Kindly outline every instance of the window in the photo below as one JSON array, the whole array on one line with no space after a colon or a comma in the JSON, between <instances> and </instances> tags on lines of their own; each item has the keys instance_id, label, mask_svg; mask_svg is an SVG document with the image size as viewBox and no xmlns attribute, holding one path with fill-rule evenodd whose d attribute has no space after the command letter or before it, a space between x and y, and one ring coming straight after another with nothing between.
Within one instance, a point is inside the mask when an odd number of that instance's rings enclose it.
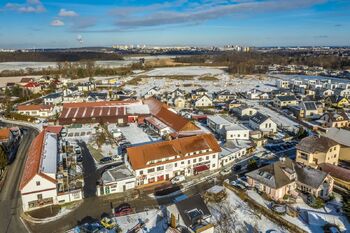
<instances>
[{"instance_id":1,"label":"window","mask_svg":"<svg viewBox=\"0 0 350 233\"><path fill-rule=\"evenodd\" d=\"M187 161L189 165L191 162L190 160Z\"/></svg>"},{"instance_id":2,"label":"window","mask_svg":"<svg viewBox=\"0 0 350 233\"><path fill-rule=\"evenodd\" d=\"M159 166L161 167L157 167L157 171L161 171L164 170L164 166Z\"/></svg>"},{"instance_id":3,"label":"window","mask_svg":"<svg viewBox=\"0 0 350 233\"><path fill-rule=\"evenodd\" d=\"M183 161L181 161L181 163L183 166L185 162Z\"/></svg>"},{"instance_id":4,"label":"window","mask_svg":"<svg viewBox=\"0 0 350 233\"><path fill-rule=\"evenodd\" d=\"M209 156L206 156L206 160L209 160Z\"/></svg>"},{"instance_id":5,"label":"window","mask_svg":"<svg viewBox=\"0 0 350 233\"><path fill-rule=\"evenodd\" d=\"M40 186L40 181L36 181L36 185L39 186Z\"/></svg>"},{"instance_id":6,"label":"window","mask_svg":"<svg viewBox=\"0 0 350 233\"><path fill-rule=\"evenodd\" d=\"M140 170L139 173L141 175L143 175L143 170Z\"/></svg>"},{"instance_id":7,"label":"window","mask_svg":"<svg viewBox=\"0 0 350 233\"><path fill-rule=\"evenodd\" d=\"M151 173L155 171L155 169L154 168L150 168L149 170L148 168L148 173Z\"/></svg>"},{"instance_id":8,"label":"window","mask_svg":"<svg viewBox=\"0 0 350 233\"><path fill-rule=\"evenodd\" d=\"M42 194L38 194L37 197L38 200L42 200Z\"/></svg>"},{"instance_id":9,"label":"window","mask_svg":"<svg viewBox=\"0 0 350 233\"><path fill-rule=\"evenodd\" d=\"M216 157L215 153L212 157L214 159Z\"/></svg>"},{"instance_id":10,"label":"window","mask_svg":"<svg viewBox=\"0 0 350 233\"><path fill-rule=\"evenodd\" d=\"M177 163L174 163L174 167L177 167Z\"/></svg>"},{"instance_id":11,"label":"window","mask_svg":"<svg viewBox=\"0 0 350 233\"><path fill-rule=\"evenodd\" d=\"M196 163L198 161L195 159L193 159L193 163Z\"/></svg>"}]
</instances>

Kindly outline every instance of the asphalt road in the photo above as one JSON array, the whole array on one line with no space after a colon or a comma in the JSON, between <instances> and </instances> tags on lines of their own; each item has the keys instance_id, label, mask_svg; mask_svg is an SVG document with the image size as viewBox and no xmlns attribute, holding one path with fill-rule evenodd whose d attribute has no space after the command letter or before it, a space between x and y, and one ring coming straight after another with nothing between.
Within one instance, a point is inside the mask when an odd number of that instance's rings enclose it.
<instances>
[{"instance_id":1,"label":"asphalt road","mask_svg":"<svg viewBox=\"0 0 350 233\"><path fill-rule=\"evenodd\" d=\"M8 167L8 173L2 190L0 194L0 233L16 233L29 232L26 228L20 218L22 211L21 199L19 190L19 186L25 162L26 158L26 154L29 147L32 141L37 133L35 130L27 128L26 134L22 137L15 161Z\"/></svg>"}]
</instances>

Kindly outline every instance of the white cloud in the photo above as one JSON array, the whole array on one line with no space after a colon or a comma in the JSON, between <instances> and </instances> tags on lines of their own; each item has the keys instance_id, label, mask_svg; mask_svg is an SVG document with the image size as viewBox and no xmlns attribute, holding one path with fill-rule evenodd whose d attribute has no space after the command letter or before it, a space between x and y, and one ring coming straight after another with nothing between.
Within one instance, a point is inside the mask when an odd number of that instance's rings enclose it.
<instances>
[{"instance_id":1,"label":"white cloud","mask_svg":"<svg viewBox=\"0 0 350 233\"><path fill-rule=\"evenodd\" d=\"M23 4L15 3L8 3L5 5L5 9L15 11L22 13L41 13L46 11L46 9L40 1L41 0L27 0L27 2Z\"/></svg>"},{"instance_id":2,"label":"white cloud","mask_svg":"<svg viewBox=\"0 0 350 233\"><path fill-rule=\"evenodd\" d=\"M75 12L75 11L63 9L60 9L59 14L57 14L61 17L75 17L79 15Z\"/></svg>"},{"instance_id":3,"label":"white cloud","mask_svg":"<svg viewBox=\"0 0 350 233\"><path fill-rule=\"evenodd\" d=\"M56 27L60 27L65 25L64 22L58 19L54 20L53 20L50 25Z\"/></svg>"}]
</instances>

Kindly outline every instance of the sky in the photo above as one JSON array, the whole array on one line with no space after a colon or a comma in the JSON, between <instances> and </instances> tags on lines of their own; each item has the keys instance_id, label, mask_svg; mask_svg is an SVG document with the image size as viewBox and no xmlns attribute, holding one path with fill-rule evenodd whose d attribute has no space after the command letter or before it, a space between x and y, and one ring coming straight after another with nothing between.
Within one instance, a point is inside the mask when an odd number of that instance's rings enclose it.
<instances>
[{"instance_id":1,"label":"sky","mask_svg":"<svg viewBox=\"0 0 350 233\"><path fill-rule=\"evenodd\" d=\"M250 46L350 46L350 0L181 0L74 0L0 0L0 48L58 48L96 46L111 46L117 44L176 46L188 45L195 46L222 46L228 44Z\"/></svg>"}]
</instances>

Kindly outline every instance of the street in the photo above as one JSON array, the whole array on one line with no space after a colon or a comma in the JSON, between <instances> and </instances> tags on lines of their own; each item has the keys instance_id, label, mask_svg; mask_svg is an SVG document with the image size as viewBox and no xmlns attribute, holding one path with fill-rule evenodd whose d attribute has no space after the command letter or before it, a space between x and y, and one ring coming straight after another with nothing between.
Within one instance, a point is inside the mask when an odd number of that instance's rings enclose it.
<instances>
[{"instance_id":1,"label":"street","mask_svg":"<svg viewBox=\"0 0 350 233\"><path fill-rule=\"evenodd\" d=\"M19 191L19 186L26 158L26 153L32 141L37 133L34 129L27 128L26 135L25 134L21 140L21 143L18 150L16 159L8 168L8 173L2 190L0 194L0 233L27 232L26 228L21 221L20 216L22 212L20 192Z\"/></svg>"}]
</instances>

